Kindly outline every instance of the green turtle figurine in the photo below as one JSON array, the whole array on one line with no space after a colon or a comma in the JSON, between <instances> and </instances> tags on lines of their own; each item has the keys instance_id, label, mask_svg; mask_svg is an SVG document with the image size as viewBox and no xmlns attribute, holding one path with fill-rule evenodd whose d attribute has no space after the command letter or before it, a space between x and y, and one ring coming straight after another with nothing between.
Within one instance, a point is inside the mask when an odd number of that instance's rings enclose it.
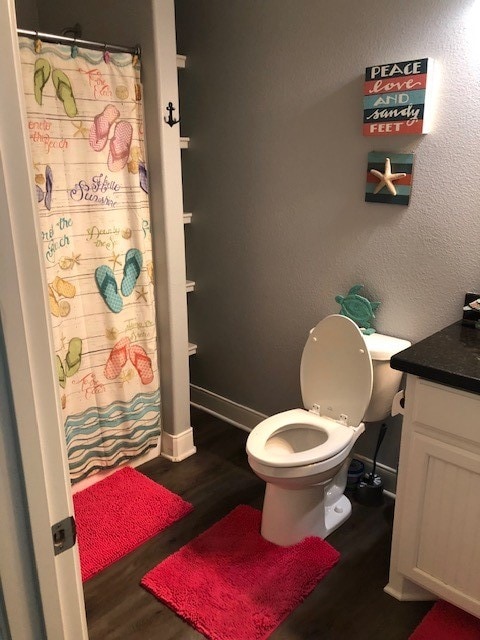
<instances>
[{"instance_id":1,"label":"green turtle figurine","mask_svg":"<svg viewBox=\"0 0 480 640\"><path fill-rule=\"evenodd\" d=\"M364 285L354 285L349 291L346 296L337 295L334 300L341 305L339 314L348 317L356 323L364 334L369 335L377 331L370 325L371 321L375 316L374 312L379 306L381 302L372 302L357 293L362 289Z\"/></svg>"}]
</instances>

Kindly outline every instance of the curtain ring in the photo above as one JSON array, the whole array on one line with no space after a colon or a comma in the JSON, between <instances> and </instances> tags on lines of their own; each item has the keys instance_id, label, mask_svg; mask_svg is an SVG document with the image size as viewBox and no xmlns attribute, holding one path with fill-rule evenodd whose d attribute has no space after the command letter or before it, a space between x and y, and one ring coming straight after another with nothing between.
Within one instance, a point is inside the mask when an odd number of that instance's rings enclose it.
<instances>
[{"instance_id":1,"label":"curtain ring","mask_svg":"<svg viewBox=\"0 0 480 640\"><path fill-rule=\"evenodd\" d=\"M134 67L138 64L140 57L140 47L137 45L132 56L132 66Z\"/></svg>"},{"instance_id":2,"label":"curtain ring","mask_svg":"<svg viewBox=\"0 0 480 640\"><path fill-rule=\"evenodd\" d=\"M71 47L71 58L73 59L77 57L78 55L78 47L76 44L76 37L74 37L74 39L73 43Z\"/></svg>"},{"instance_id":3,"label":"curtain ring","mask_svg":"<svg viewBox=\"0 0 480 640\"><path fill-rule=\"evenodd\" d=\"M39 37L38 36L38 31L37 29L34 41L34 50L37 54L41 52L42 47L42 43Z\"/></svg>"},{"instance_id":4,"label":"curtain ring","mask_svg":"<svg viewBox=\"0 0 480 640\"><path fill-rule=\"evenodd\" d=\"M107 45L105 42L103 54L103 59L106 64L108 64L110 61L110 54L107 49Z\"/></svg>"}]
</instances>

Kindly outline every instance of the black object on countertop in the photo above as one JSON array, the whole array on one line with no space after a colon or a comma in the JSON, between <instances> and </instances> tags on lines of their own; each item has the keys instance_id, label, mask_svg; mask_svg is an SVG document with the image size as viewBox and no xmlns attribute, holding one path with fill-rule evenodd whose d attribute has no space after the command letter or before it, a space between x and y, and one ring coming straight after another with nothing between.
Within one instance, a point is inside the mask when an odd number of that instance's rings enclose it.
<instances>
[{"instance_id":1,"label":"black object on countertop","mask_svg":"<svg viewBox=\"0 0 480 640\"><path fill-rule=\"evenodd\" d=\"M458 321L393 356L390 362L392 368L444 384L480 394L480 330L472 327L463 325L462 321Z\"/></svg>"}]
</instances>

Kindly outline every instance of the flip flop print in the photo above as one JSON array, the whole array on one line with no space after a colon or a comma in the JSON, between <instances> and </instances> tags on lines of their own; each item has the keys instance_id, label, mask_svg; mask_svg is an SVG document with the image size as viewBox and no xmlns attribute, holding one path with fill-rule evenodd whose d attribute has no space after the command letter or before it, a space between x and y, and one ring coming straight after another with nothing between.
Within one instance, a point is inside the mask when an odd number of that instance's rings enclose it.
<instances>
[{"instance_id":1,"label":"flip flop print","mask_svg":"<svg viewBox=\"0 0 480 640\"><path fill-rule=\"evenodd\" d=\"M46 165L45 172L45 193L43 190L37 183L35 186L36 188L37 202L41 203L40 202L44 201L46 207L50 212L51 206L53 187L53 173L51 167L48 165Z\"/></svg>"},{"instance_id":2,"label":"flip flop print","mask_svg":"<svg viewBox=\"0 0 480 640\"><path fill-rule=\"evenodd\" d=\"M124 273L121 285L121 291L124 296L128 296L132 293L142 268L143 262L142 254L139 250L134 248L129 250L125 256Z\"/></svg>"},{"instance_id":3,"label":"flip flop print","mask_svg":"<svg viewBox=\"0 0 480 640\"><path fill-rule=\"evenodd\" d=\"M51 204L53 187L53 175L51 167L48 165L46 165L45 172L45 205L50 212L51 208Z\"/></svg>"},{"instance_id":4,"label":"flip flop print","mask_svg":"<svg viewBox=\"0 0 480 640\"><path fill-rule=\"evenodd\" d=\"M71 118L75 117L78 113L71 83L67 75L62 71L56 68L52 73L52 79L55 89L57 97L63 104L66 115Z\"/></svg>"},{"instance_id":5,"label":"flip flop print","mask_svg":"<svg viewBox=\"0 0 480 640\"><path fill-rule=\"evenodd\" d=\"M67 377L73 376L79 369L81 364L82 346L82 341L79 337L75 337L70 340L68 350L65 359L65 363L64 370Z\"/></svg>"},{"instance_id":6,"label":"flip flop print","mask_svg":"<svg viewBox=\"0 0 480 640\"><path fill-rule=\"evenodd\" d=\"M128 160L133 133L133 128L127 121L121 121L116 124L113 137L110 142L110 149L107 164L110 171L117 172L123 169L126 165Z\"/></svg>"},{"instance_id":7,"label":"flip flop print","mask_svg":"<svg viewBox=\"0 0 480 640\"><path fill-rule=\"evenodd\" d=\"M137 174L139 170L139 163L141 160L141 151L140 147L136 146L132 146L130 152L130 159L127 165L128 171L133 174Z\"/></svg>"},{"instance_id":8,"label":"flip flop print","mask_svg":"<svg viewBox=\"0 0 480 640\"><path fill-rule=\"evenodd\" d=\"M52 288L60 295L69 298L73 298L76 294L76 286L69 282L69 281L59 277L60 276L56 276L54 280L51 284Z\"/></svg>"},{"instance_id":9,"label":"flip flop print","mask_svg":"<svg viewBox=\"0 0 480 640\"><path fill-rule=\"evenodd\" d=\"M57 354L56 357L56 365L57 375L60 386L64 389L65 389L66 385L66 377L63 365L61 359Z\"/></svg>"},{"instance_id":10,"label":"flip flop print","mask_svg":"<svg viewBox=\"0 0 480 640\"><path fill-rule=\"evenodd\" d=\"M48 297L50 310L52 314L56 317L66 317L70 312L70 304L66 300L62 300L58 301L54 290L51 285L48 285Z\"/></svg>"},{"instance_id":11,"label":"flip flop print","mask_svg":"<svg viewBox=\"0 0 480 640\"><path fill-rule=\"evenodd\" d=\"M109 133L112 125L115 121L119 117L120 113L114 105L110 104L105 107L102 113L96 115L90 130L89 141L91 148L98 152L103 150L107 143Z\"/></svg>"},{"instance_id":12,"label":"flip flop print","mask_svg":"<svg viewBox=\"0 0 480 640\"><path fill-rule=\"evenodd\" d=\"M128 357L130 343L130 339L126 337L118 341L112 349L106 364L104 374L107 379L112 380L118 377L127 361Z\"/></svg>"},{"instance_id":13,"label":"flip flop print","mask_svg":"<svg viewBox=\"0 0 480 640\"><path fill-rule=\"evenodd\" d=\"M148 194L148 175L146 166L144 162L140 161L138 166L139 170L139 182L140 186L144 192Z\"/></svg>"},{"instance_id":14,"label":"flip flop print","mask_svg":"<svg viewBox=\"0 0 480 640\"><path fill-rule=\"evenodd\" d=\"M34 94L36 102L41 106L43 97L43 90L50 76L51 72L51 68L50 64L47 59L42 58L38 58L35 63L34 68L34 75L33 79L34 89Z\"/></svg>"},{"instance_id":15,"label":"flip flop print","mask_svg":"<svg viewBox=\"0 0 480 640\"><path fill-rule=\"evenodd\" d=\"M100 293L103 299L110 310L115 313L119 313L123 307L123 300L118 293L118 287L115 278L114 273L111 268L106 265L102 265L95 270L95 280Z\"/></svg>"},{"instance_id":16,"label":"flip flop print","mask_svg":"<svg viewBox=\"0 0 480 640\"><path fill-rule=\"evenodd\" d=\"M146 385L152 382L154 376L152 368L151 360L148 356L143 348L138 345L131 345L129 352L129 356L132 363L139 375L142 384Z\"/></svg>"}]
</instances>

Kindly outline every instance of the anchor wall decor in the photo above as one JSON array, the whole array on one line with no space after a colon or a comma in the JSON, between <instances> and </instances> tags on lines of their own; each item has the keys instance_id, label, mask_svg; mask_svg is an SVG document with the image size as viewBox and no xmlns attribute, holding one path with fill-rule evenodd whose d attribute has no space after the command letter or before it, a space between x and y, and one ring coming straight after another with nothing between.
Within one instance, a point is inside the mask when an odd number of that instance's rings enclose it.
<instances>
[{"instance_id":1,"label":"anchor wall decor","mask_svg":"<svg viewBox=\"0 0 480 640\"><path fill-rule=\"evenodd\" d=\"M168 114L168 119L164 116L164 121L171 127L180 122L180 117L178 120L174 119L172 115L174 110L176 110L173 106L172 102L169 102L166 108L167 111L169 115Z\"/></svg>"}]
</instances>

